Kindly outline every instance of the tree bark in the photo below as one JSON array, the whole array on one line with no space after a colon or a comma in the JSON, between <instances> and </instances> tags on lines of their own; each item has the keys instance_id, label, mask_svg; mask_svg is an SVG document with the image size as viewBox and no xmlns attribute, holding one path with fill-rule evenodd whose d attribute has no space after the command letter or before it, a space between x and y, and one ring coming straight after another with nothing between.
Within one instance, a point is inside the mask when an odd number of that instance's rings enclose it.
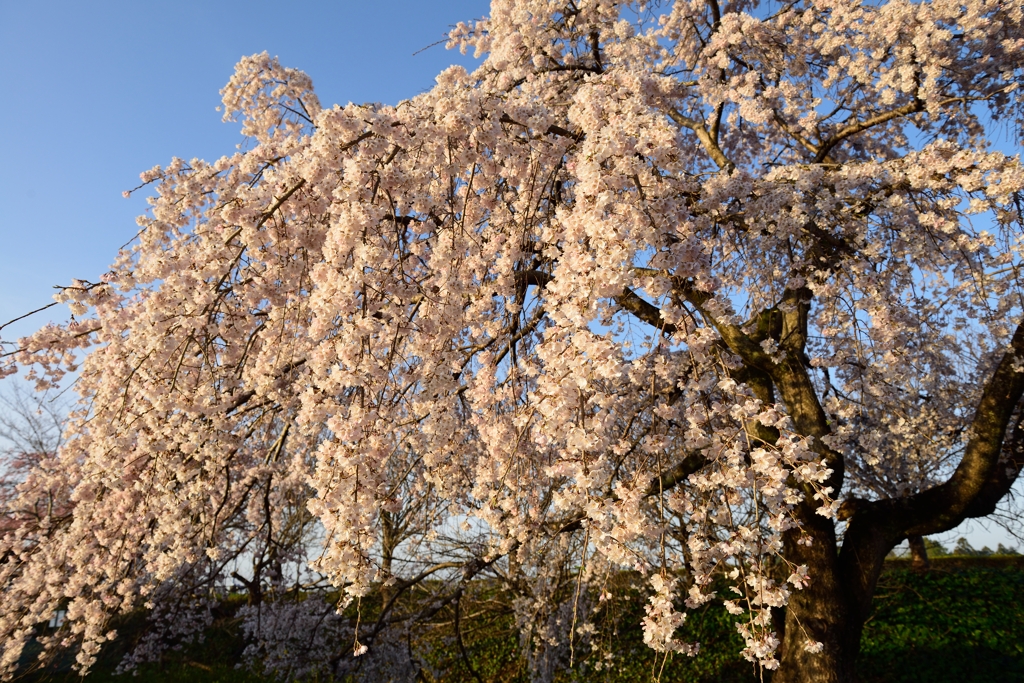
<instances>
[{"instance_id":1,"label":"tree bark","mask_svg":"<svg viewBox=\"0 0 1024 683\"><path fill-rule=\"evenodd\" d=\"M853 627L848 602L844 593L836 556L834 531L829 520L822 519L811 532L812 542L810 546L799 544L797 534L789 534L785 541L785 551L787 559L807 566L812 581L802 590L796 591L790 596L781 630L780 667L772 678L773 683L848 683L856 680L854 668L860 629ZM822 643L822 650L816 653L808 650L807 646L813 643Z\"/></svg>"},{"instance_id":2,"label":"tree bark","mask_svg":"<svg viewBox=\"0 0 1024 683\"><path fill-rule=\"evenodd\" d=\"M772 683L856 683L856 665L864 623L870 614L871 602L885 556L899 540L896 530L884 529L868 535L862 532L863 527L848 529L842 551L838 547L834 521L818 515L811 504L803 503L798 511L806 536L791 530L784 538L786 560L807 566L811 581L803 590L794 591L785 610L783 623L779 624L780 648L780 667L772 678ZM821 643L821 651L813 652L815 643ZM808 535L812 544L805 545Z\"/></svg>"},{"instance_id":3,"label":"tree bark","mask_svg":"<svg viewBox=\"0 0 1024 683\"><path fill-rule=\"evenodd\" d=\"M912 560L912 568L921 572L929 567L929 562L926 545L922 536L918 535L910 535L908 539Z\"/></svg>"},{"instance_id":4,"label":"tree bark","mask_svg":"<svg viewBox=\"0 0 1024 683\"><path fill-rule=\"evenodd\" d=\"M380 588L383 604L387 603L395 592L392 586L387 585L388 581L392 580L393 562L395 549L401 540L400 524L396 520L396 515L386 511L382 511L381 516L382 533L381 538L381 568L385 583Z\"/></svg>"}]
</instances>

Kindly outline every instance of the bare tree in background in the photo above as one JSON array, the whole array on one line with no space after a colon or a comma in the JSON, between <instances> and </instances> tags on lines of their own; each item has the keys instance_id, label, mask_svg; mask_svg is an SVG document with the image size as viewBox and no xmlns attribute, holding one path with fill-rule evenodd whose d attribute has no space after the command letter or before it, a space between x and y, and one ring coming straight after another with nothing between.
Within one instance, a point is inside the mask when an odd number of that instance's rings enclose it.
<instances>
[{"instance_id":1,"label":"bare tree in background","mask_svg":"<svg viewBox=\"0 0 1024 683\"><path fill-rule=\"evenodd\" d=\"M54 458L61 443L62 425L67 413L67 404L58 398L50 399L27 390L15 384L4 394L0 394L0 501L10 501L17 485L22 483L34 468L44 466L46 460ZM6 527L14 511L5 510L1 524ZM52 501L40 501L52 512Z\"/></svg>"}]
</instances>

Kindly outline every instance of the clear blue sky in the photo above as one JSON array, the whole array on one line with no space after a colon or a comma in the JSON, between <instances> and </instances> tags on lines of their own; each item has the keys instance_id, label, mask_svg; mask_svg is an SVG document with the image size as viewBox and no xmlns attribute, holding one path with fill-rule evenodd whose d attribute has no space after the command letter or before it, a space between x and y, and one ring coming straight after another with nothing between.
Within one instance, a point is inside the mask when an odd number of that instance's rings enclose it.
<instances>
[{"instance_id":1,"label":"clear blue sky","mask_svg":"<svg viewBox=\"0 0 1024 683\"><path fill-rule=\"evenodd\" d=\"M239 57L265 50L283 63L311 74L322 104L375 101L394 104L431 87L435 75L453 62L471 66L474 61L440 45L415 53L443 38L450 25L487 14L487 0L269 2L262 0L93 1L0 0L0 301L0 324L51 301L53 285L70 283L71 278L97 279L137 229L133 218L145 210L144 195L124 199L120 192L138 185L138 173L173 157L214 159L232 151L240 140L238 124L220 122L220 92ZM65 320L68 311L61 306L0 332L6 341L31 332L47 320Z\"/></svg>"}]
</instances>

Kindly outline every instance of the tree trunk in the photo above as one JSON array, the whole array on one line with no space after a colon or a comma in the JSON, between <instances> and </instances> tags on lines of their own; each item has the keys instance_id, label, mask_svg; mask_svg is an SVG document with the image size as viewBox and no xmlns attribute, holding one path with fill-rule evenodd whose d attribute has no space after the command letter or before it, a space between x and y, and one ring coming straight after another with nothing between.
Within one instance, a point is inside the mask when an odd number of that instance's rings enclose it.
<instances>
[{"instance_id":1,"label":"tree trunk","mask_svg":"<svg viewBox=\"0 0 1024 683\"><path fill-rule=\"evenodd\" d=\"M381 571L385 584L381 586L382 604L387 604L393 594L392 587L386 583L392 579L394 552L400 540L399 533L393 514L382 510L381 517L382 532L381 539Z\"/></svg>"},{"instance_id":2,"label":"tree trunk","mask_svg":"<svg viewBox=\"0 0 1024 683\"><path fill-rule=\"evenodd\" d=\"M926 547L923 536L917 535L912 535L908 537L908 543L910 548L912 559L912 565L913 569L920 571L927 569L929 565L929 561Z\"/></svg>"},{"instance_id":3,"label":"tree trunk","mask_svg":"<svg viewBox=\"0 0 1024 683\"><path fill-rule=\"evenodd\" d=\"M835 603L830 604L794 595L786 611L786 620L782 638L780 666L772 678L772 683L854 683L859 680L856 674L856 665L863 622ZM808 649L814 638L823 645L819 652Z\"/></svg>"},{"instance_id":4,"label":"tree trunk","mask_svg":"<svg viewBox=\"0 0 1024 683\"><path fill-rule=\"evenodd\" d=\"M804 518L804 529L810 533L812 541L810 546L798 544L799 534L790 531L785 539L785 557L798 565L806 565L811 578L810 583L802 590L795 590L790 596L783 623L778 625L781 639L780 666L772 678L772 683L852 683L856 681L855 666L863 622L853 604L850 593L844 583L836 549L836 539L832 521L819 517L820 521ZM813 652L813 643L822 643L820 652Z\"/></svg>"}]
</instances>

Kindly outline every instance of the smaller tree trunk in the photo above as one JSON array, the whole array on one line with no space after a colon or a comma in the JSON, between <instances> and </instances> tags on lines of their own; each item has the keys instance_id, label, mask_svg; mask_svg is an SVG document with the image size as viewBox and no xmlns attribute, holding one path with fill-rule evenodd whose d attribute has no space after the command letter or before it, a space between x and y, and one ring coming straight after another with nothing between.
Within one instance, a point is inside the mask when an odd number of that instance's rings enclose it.
<instances>
[{"instance_id":1,"label":"smaller tree trunk","mask_svg":"<svg viewBox=\"0 0 1024 683\"><path fill-rule=\"evenodd\" d=\"M395 549L401 540L401 530L396 522L395 515L386 511L382 511L381 516L382 531L381 540L381 568L385 583L381 587L382 604L387 604L393 593L392 587L386 584L392 577L393 562Z\"/></svg>"},{"instance_id":2,"label":"smaller tree trunk","mask_svg":"<svg viewBox=\"0 0 1024 683\"><path fill-rule=\"evenodd\" d=\"M246 589L248 596L247 605L259 605L262 601L263 596L259 573L251 580L247 579L237 572L232 572L231 576L240 582Z\"/></svg>"},{"instance_id":3,"label":"smaller tree trunk","mask_svg":"<svg viewBox=\"0 0 1024 683\"><path fill-rule=\"evenodd\" d=\"M912 535L908 537L908 541L911 553L913 569L920 571L926 570L929 566L929 562L926 545L922 536L918 535Z\"/></svg>"}]
</instances>

